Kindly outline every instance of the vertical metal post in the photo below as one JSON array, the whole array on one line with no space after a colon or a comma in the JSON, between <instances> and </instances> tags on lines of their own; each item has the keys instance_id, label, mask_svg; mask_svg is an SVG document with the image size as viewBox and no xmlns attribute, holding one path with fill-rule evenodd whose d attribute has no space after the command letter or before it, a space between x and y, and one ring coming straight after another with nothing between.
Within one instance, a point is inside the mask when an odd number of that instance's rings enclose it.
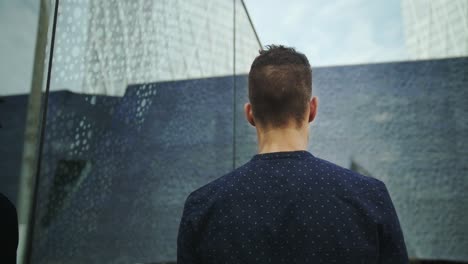
<instances>
[{"instance_id":1,"label":"vertical metal post","mask_svg":"<svg viewBox=\"0 0 468 264\"><path fill-rule=\"evenodd\" d=\"M46 51L48 40L48 35L50 11L50 0L41 0L38 17L33 72L31 84L31 88L28 100L28 105L25 129L24 142L20 178L18 202L19 222L20 234L19 232L18 263L25 264L29 262L29 257L31 249L31 240L34 206L35 191L37 186L36 176L38 172L38 159L40 148L41 129L44 124L42 105L42 89L44 81Z\"/></svg>"},{"instance_id":2,"label":"vertical metal post","mask_svg":"<svg viewBox=\"0 0 468 264\"><path fill-rule=\"evenodd\" d=\"M236 88L236 27L236 9L237 1L239 0L233 0L233 97L232 101L233 113L232 119L233 117L233 137L232 141L233 147L233 153L232 168L234 171L236 164L236 95L237 97Z\"/></svg>"}]
</instances>

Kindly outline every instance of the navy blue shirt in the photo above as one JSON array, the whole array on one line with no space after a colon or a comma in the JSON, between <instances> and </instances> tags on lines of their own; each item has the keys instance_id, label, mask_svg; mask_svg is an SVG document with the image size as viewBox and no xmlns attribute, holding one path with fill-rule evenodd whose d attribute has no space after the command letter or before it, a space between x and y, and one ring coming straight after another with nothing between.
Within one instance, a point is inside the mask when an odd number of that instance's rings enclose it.
<instances>
[{"instance_id":1,"label":"navy blue shirt","mask_svg":"<svg viewBox=\"0 0 468 264\"><path fill-rule=\"evenodd\" d=\"M306 150L255 154L250 161L231 172L192 192L186 200L178 234L177 260L179 264L198 263L208 264L239 263L388 263L394 264L409 263L404 240L397 215L386 187L382 181L362 175L316 157Z\"/></svg>"}]
</instances>

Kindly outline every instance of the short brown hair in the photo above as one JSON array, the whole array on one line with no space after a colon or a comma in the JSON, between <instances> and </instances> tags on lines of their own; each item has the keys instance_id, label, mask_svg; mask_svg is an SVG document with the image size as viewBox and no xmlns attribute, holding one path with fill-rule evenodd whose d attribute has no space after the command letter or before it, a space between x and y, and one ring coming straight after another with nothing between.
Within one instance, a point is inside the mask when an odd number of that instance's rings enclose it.
<instances>
[{"instance_id":1,"label":"short brown hair","mask_svg":"<svg viewBox=\"0 0 468 264\"><path fill-rule=\"evenodd\" d=\"M252 106L252 111L256 122L265 127L283 127L289 124L290 120L293 118L299 128L305 117L307 105L312 95L312 71L307 57L293 48L280 45L269 45L264 49L259 51L260 55L256 57L251 66L249 74L249 99Z\"/></svg>"}]
</instances>

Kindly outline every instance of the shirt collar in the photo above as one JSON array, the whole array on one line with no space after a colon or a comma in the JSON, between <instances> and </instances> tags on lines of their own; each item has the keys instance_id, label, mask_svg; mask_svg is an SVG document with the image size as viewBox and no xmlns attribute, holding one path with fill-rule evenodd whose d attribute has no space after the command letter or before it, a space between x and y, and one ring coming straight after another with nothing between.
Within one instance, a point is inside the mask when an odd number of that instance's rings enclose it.
<instances>
[{"instance_id":1,"label":"shirt collar","mask_svg":"<svg viewBox=\"0 0 468 264\"><path fill-rule=\"evenodd\" d=\"M260 160L270 160L286 158L301 159L307 158L314 157L309 151L305 150L298 150L294 151L284 151L274 152L255 154L251 159L251 161Z\"/></svg>"}]
</instances>

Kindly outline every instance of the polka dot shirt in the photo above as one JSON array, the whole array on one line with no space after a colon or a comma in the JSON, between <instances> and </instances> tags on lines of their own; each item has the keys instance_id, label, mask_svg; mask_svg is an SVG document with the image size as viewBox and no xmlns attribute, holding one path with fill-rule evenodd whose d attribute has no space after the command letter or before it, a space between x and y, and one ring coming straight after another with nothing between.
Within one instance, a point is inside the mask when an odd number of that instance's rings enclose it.
<instances>
[{"instance_id":1,"label":"polka dot shirt","mask_svg":"<svg viewBox=\"0 0 468 264\"><path fill-rule=\"evenodd\" d=\"M186 200L177 241L177 260L179 264L192 263L216 264L231 263L409 263L404 240L397 215L386 187L382 181L362 175L319 158L304 150L256 154L245 164L231 172L192 192Z\"/></svg>"}]
</instances>

